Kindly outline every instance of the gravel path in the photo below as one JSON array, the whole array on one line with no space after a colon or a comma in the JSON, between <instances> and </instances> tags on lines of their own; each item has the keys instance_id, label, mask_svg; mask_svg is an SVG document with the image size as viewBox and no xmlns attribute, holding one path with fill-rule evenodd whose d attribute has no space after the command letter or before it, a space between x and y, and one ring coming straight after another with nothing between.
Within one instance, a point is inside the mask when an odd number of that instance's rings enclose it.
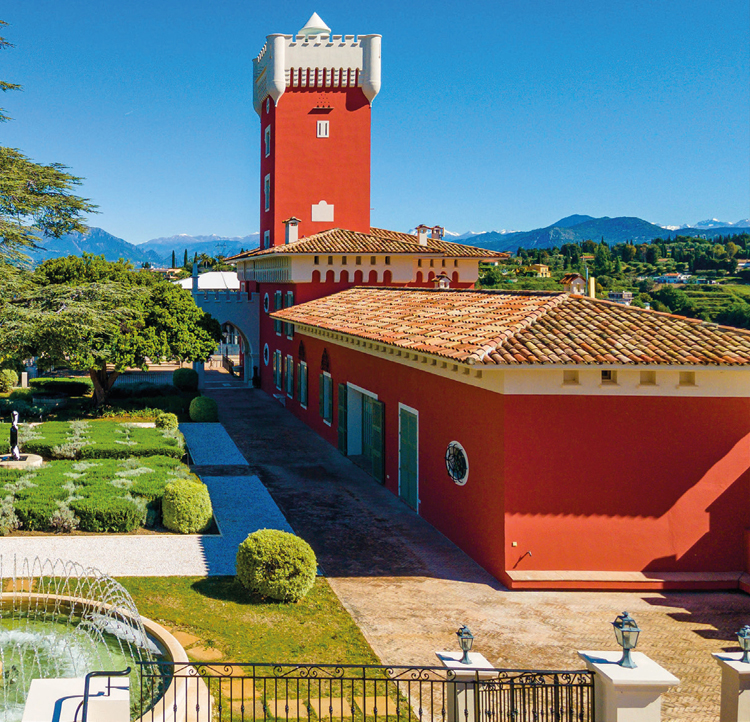
<instances>
[{"instance_id":1,"label":"gravel path","mask_svg":"<svg viewBox=\"0 0 750 722\"><path fill-rule=\"evenodd\" d=\"M114 535L6 537L0 538L0 554L5 558L24 557L78 562L86 567L94 567L112 576L214 576L234 574L237 546L251 532L264 527L292 531L290 526L264 486L256 476L208 476L203 478L209 489L221 535L180 535L164 534L142 535ZM192 424L191 426L218 426L218 424Z\"/></svg>"},{"instance_id":2,"label":"gravel path","mask_svg":"<svg viewBox=\"0 0 750 722\"><path fill-rule=\"evenodd\" d=\"M183 433L189 452L194 464L200 466L247 466L246 460L221 423L189 423L180 425L179 429Z\"/></svg>"}]
</instances>

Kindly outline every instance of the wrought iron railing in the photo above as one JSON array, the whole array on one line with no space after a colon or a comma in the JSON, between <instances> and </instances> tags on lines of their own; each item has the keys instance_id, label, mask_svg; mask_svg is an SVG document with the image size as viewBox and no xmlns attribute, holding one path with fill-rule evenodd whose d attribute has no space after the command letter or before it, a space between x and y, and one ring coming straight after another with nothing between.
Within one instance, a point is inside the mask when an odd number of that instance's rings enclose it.
<instances>
[{"instance_id":1,"label":"wrought iron railing","mask_svg":"<svg viewBox=\"0 0 750 722\"><path fill-rule=\"evenodd\" d=\"M442 667L401 667L332 665L212 664L178 664L146 661L142 666L140 698L142 722L327 722L594 722L593 674L586 671L554 671L491 669L459 673Z\"/></svg>"}]
</instances>

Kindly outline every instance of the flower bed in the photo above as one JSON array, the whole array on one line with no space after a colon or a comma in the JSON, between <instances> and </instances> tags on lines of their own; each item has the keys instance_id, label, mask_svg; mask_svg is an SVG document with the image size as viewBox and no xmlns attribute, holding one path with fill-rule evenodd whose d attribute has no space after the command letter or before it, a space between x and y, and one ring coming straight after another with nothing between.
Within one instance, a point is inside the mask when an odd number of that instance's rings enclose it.
<instances>
[{"instance_id":1,"label":"flower bed","mask_svg":"<svg viewBox=\"0 0 750 722\"><path fill-rule=\"evenodd\" d=\"M69 532L76 529L93 532L129 532L141 527L152 527L161 524L161 503L166 484L177 479L189 479L201 483L184 464L169 456L158 455L147 458L85 460L81 461L53 461L37 469L26 471L0 470L0 533L7 533L19 528L29 531L46 531Z\"/></svg>"},{"instance_id":2,"label":"flower bed","mask_svg":"<svg viewBox=\"0 0 750 722\"><path fill-rule=\"evenodd\" d=\"M131 457L143 457L162 455L180 459L184 453L184 441L180 431L172 429L145 428L126 422L92 420L88 421L50 421L31 426L22 423L20 430L20 446L22 453L38 454L46 459L123 459ZM0 439L9 437L9 424L0 424Z\"/></svg>"}]
</instances>

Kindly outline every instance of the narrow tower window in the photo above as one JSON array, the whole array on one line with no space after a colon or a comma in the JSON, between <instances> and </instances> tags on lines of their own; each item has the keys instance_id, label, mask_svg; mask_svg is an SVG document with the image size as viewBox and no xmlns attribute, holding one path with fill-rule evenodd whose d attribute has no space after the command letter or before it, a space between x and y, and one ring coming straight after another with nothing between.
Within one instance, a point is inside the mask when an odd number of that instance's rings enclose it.
<instances>
[{"instance_id":1,"label":"narrow tower window","mask_svg":"<svg viewBox=\"0 0 750 722\"><path fill-rule=\"evenodd\" d=\"M329 120L317 120L317 138L329 138Z\"/></svg>"},{"instance_id":2,"label":"narrow tower window","mask_svg":"<svg viewBox=\"0 0 750 722\"><path fill-rule=\"evenodd\" d=\"M264 135L265 151L265 157L270 156L271 150L271 127L270 125L266 127Z\"/></svg>"},{"instance_id":3,"label":"narrow tower window","mask_svg":"<svg viewBox=\"0 0 750 722\"><path fill-rule=\"evenodd\" d=\"M271 189L271 178L270 174L267 174L264 179L264 211L270 211Z\"/></svg>"}]
</instances>

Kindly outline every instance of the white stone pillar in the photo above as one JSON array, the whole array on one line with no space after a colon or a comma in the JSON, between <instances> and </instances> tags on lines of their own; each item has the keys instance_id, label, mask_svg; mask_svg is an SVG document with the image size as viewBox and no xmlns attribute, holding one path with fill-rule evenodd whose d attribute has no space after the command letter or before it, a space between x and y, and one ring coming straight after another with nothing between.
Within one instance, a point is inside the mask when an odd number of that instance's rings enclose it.
<instances>
[{"instance_id":1,"label":"white stone pillar","mask_svg":"<svg viewBox=\"0 0 750 722\"><path fill-rule=\"evenodd\" d=\"M455 682L448 682L446 692L447 722L480 722L484 717L481 710L477 709L480 699L476 689L476 681L493 678L497 676L488 660L481 653L469 652L469 664L462 664L463 652L458 652L439 652L435 654L442 664L454 674Z\"/></svg>"},{"instance_id":2,"label":"white stone pillar","mask_svg":"<svg viewBox=\"0 0 750 722\"><path fill-rule=\"evenodd\" d=\"M29 375L27 371L23 371L21 374L21 387L24 388L28 388L29 384Z\"/></svg>"},{"instance_id":3,"label":"white stone pillar","mask_svg":"<svg viewBox=\"0 0 750 722\"><path fill-rule=\"evenodd\" d=\"M679 679L641 652L631 652L632 658L637 667L630 669L617 664L623 652L593 651L579 651L578 653L590 671L595 672L594 685L595 719L599 722L661 722L661 698L664 693L679 683Z\"/></svg>"},{"instance_id":4,"label":"white stone pillar","mask_svg":"<svg viewBox=\"0 0 750 722\"><path fill-rule=\"evenodd\" d=\"M203 362L193 362L193 368L198 375L198 388L202 390L205 386L205 370Z\"/></svg>"},{"instance_id":5,"label":"white stone pillar","mask_svg":"<svg viewBox=\"0 0 750 722\"><path fill-rule=\"evenodd\" d=\"M750 722L750 664L740 662L741 652L735 653L716 653L712 655L717 661L722 671L720 722Z\"/></svg>"}]
</instances>

